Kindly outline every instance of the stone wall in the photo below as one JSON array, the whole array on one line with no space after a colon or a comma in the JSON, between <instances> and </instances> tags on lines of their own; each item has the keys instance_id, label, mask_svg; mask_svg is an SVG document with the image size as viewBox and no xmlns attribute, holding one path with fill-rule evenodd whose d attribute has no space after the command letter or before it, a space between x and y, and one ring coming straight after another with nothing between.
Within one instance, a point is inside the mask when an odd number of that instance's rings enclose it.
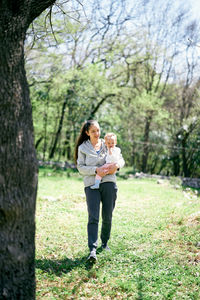
<instances>
[{"instance_id":1,"label":"stone wall","mask_svg":"<svg viewBox=\"0 0 200 300\"><path fill-rule=\"evenodd\" d=\"M200 188L200 178L188 178L176 177L178 178L182 181L182 185L185 186L186 186L194 188ZM170 180L170 177L150 174L145 174L141 172L142 173L136 173L136 174L131 176L131 177L136 178L150 178L163 179Z\"/></svg>"},{"instance_id":2,"label":"stone wall","mask_svg":"<svg viewBox=\"0 0 200 300\"><path fill-rule=\"evenodd\" d=\"M182 178L182 184L185 186L187 186L195 188L200 188L200 179L198 178Z\"/></svg>"}]
</instances>

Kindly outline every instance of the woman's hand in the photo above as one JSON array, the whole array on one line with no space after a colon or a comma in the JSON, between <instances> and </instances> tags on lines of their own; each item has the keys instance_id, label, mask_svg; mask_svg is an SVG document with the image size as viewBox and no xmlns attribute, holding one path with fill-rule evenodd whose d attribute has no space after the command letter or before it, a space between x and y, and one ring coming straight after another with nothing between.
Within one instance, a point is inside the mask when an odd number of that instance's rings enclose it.
<instances>
[{"instance_id":1,"label":"woman's hand","mask_svg":"<svg viewBox=\"0 0 200 300\"><path fill-rule=\"evenodd\" d=\"M114 163L110 163L108 166L108 174L115 174L118 168L119 168L118 164Z\"/></svg>"},{"instance_id":2,"label":"woman's hand","mask_svg":"<svg viewBox=\"0 0 200 300\"><path fill-rule=\"evenodd\" d=\"M116 173L117 169L119 168L118 164L114 163L111 163L104 165L96 169L97 176L98 174L100 177L104 177L106 175L111 174L109 175Z\"/></svg>"},{"instance_id":3,"label":"woman's hand","mask_svg":"<svg viewBox=\"0 0 200 300\"><path fill-rule=\"evenodd\" d=\"M103 177L108 174L109 170L108 171L108 167L103 165L103 166L97 168L96 171L97 175L100 175L98 176Z\"/></svg>"}]
</instances>

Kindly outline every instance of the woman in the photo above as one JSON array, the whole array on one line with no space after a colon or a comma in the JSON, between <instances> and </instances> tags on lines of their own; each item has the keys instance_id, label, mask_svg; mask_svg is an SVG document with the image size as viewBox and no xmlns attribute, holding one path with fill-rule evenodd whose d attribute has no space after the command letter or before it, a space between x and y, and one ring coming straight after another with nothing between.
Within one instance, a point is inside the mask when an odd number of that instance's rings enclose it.
<instances>
[{"instance_id":1,"label":"woman","mask_svg":"<svg viewBox=\"0 0 200 300\"><path fill-rule=\"evenodd\" d=\"M96 253L98 237L98 229L100 206L100 202L102 202L102 224L101 233L102 249L110 250L107 244L110 237L112 218L112 213L115 206L115 202L117 195L116 177L115 172L124 166L124 160L122 156L118 163L111 163L105 170L100 167L105 164L105 160L107 151L104 140L100 139L100 128L98 122L94 120L88 120L83 124L77 143L75 153L75 158L77 163L77 167L81 175L83 175L84 180L85 190L88 212L88 245L90 250L89 261L94 262L97 260ZM99 189L92 189L89 187L95 184L95 176L96 174L102 177L102 180Z\"/></svg>"}]
</instances>

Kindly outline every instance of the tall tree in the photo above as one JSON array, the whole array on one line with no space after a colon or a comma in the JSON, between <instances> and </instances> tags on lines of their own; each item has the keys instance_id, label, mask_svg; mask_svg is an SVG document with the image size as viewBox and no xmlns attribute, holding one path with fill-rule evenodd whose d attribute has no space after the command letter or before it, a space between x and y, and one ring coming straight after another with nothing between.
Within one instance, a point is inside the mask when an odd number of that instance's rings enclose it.
<instances>
[{"instance_id":1,"label":"tall tree","mask_svg":"<svg viewBox=\"0 0 200 300\"><path fill-rule=\"evenodd\" d=\"M0 75L1 80L0 93L0 126L1 130L0 135L0 215L0 299L35 299L35 273L34 268L35 246L34 240L35 232L35 205L37 185L37 163L33 140L33 130L31 106L29 96L29 91L24 66L24 42L27 30L32 21L44 11L48 7L53 4L56 0L2 0L0 3Z\"/></svg>"}]
</instances>

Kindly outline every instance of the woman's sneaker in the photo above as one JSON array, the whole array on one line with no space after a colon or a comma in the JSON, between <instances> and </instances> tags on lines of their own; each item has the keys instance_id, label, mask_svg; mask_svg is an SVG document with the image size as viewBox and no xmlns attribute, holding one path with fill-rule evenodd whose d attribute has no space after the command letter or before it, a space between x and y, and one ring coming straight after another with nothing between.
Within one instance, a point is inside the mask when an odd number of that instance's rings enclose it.
<instances>
[{"instance_id":1,"label":"woman's sneaker","mask_svg":"<svg viewBox=\"0 0 200 300\"><path fill-rule=\"evenodd\" d=\"M95 263L97 261L96 250L92 250L90 253L89 258L88 256L88 261L91 263Z\"/></svg>"},{"instance_id":2,"label":"woman's sneaker","mask_svg":"<svg viewBox=\"0 0 200 300\"><path fill-rule=\"evenodd\" d=\"M102 244L102 250L104 250L110 252L111 250L108 246L107 244Z\"/></svg>"}]
</instances>

